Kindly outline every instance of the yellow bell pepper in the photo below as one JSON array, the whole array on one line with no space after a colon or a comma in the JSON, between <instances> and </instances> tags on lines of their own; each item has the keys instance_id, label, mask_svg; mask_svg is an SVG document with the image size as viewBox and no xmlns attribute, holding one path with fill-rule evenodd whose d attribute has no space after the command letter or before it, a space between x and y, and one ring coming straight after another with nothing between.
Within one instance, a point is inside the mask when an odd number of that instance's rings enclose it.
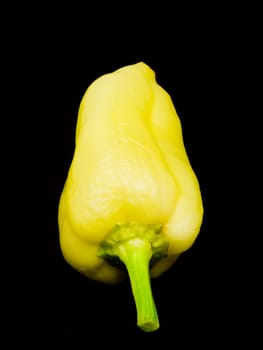
<instances>
[{"instance_id":1,"label":"yellow bell pepper","mask_svg":"<svg viewBox=\"0 0 263 350\"><path fill-rule=\"evenodd\" d=\"M77 270L89 278L106 283L117 283L129 276L137 310L137 324L143 331L150 332L159 328L158 316L152 294L150 279L159 276L171 266L181 254L192 246L200 230L203 216L203 207L199 184L190 164L184 145L180 121L169 95L156 81L154 71L142 61L135 64L126 66L96 79L88 88L80 104L76 130L76 141L74 155L60 199L58 219L61 250L66 261Z\"/></svg>"}]
</instances>

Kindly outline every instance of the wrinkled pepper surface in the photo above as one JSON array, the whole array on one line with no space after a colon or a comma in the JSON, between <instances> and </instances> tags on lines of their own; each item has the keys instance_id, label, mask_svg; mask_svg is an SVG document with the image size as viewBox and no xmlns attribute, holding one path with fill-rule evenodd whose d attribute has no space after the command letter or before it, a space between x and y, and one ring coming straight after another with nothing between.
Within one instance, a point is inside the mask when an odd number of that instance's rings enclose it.
<instances>
[{"instance_id":1,"label":"wrinkled pepper surface","mask_svg":"<svg viewBox=\"0 0 263 350\"><path fill-rule=\"evenodd\" d=\"M60 198L58 219L61 250L66 261L81 273L89 278L106 283L117 283L129 276L137 312L137 324L145 333L159 329L159 322L151 288L150 280L160 275L170 267L182 253L192 246L200 230L203 217L203 207L199 183L191 166L184 146L180 120L169 95L156 81L154 71L142 61L135 64L126 66L96 79L88 88L84 95L80 105L77 122L75 150L66 181Z\"/></svg>"}]
</instances>

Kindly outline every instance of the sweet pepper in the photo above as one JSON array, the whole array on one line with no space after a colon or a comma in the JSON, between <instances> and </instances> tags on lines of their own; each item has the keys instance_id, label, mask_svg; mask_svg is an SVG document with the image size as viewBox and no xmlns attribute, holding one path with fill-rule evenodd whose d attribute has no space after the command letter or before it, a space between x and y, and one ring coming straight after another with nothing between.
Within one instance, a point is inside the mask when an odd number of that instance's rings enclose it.
<instances>
[{"instance_id":1,"label":"sweet pepper","mask_svg":"<svg viewBox=\"0 0 263 350\"><path fill-rule=\"evenodd\" d=\"M137 312L137 324L145 333L159 329L159 322L150 283L151 279L160 275L170 267L182 253L191 247L200 231L203 215L203 207L199 183L190 163L184 146L180 120L169 95L156 81L154 71L142 61L119 69L96 79L87 89L80 104L77 121L74 154L60 199L58 213L59 233L61 250L65 260L77 270L89 278L106 283L117 283L129 276Z\"/></svg>"}]
</instances>

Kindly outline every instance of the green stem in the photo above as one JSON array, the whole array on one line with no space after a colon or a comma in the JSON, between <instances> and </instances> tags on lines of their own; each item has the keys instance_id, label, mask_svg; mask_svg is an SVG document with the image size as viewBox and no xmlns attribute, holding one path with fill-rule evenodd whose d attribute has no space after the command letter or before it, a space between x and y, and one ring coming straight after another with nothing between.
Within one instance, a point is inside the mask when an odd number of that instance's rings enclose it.
<instances>
[{"instance_id":1,"label":"green stem","mask_svg":"<svg viewBox=\"0 0 263 350\"><path fill-rule=\"evenodd\" d=\"M137 311L137 324L144 332L150 332L159 329L159 321L152 293L149 272L149 262L152 255L151 244L144 240L136 238L119 246L119 257L121 261L123 261L126 266L130 280Z\"/></svg>"},{"instance_id":2,"label":"green stem","mask_svg":"<svg viewBox=\"0 0 263 350\"><path fill-rule=\"evenodd\" d=\"M125 265L130 279L132 291L134 296L137 313L137 324L144 332L150 332L159 329L159 322L151 288L149 266L157 262L158 260L167 256L168 247L168 243L162 233L162 225L147 225L136 223L125 223L121 224L117 224L108 235L101 243L97 256L104 258L110 264L120 267L120 262Z\"/></svg>"}]
</instances>

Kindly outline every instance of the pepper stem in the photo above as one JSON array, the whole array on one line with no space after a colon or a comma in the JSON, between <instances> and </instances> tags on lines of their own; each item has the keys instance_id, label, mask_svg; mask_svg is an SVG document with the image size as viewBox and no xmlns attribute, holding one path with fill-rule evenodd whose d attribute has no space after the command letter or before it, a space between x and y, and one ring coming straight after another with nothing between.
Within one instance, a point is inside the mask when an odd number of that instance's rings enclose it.
<instances>
[{"instance_id":1,"label":"pepper stem","mask_svg":"<svg viewBox=\"0 0 263 350\"><path fill-rule=\"evenodd\" d=\"M134 296L137 313L137 324L143 331L147 332L156 331L159 327L159 323L158 316L152 293L150 278L149 265L153 264L161 258L167 256L168 247L168 243L162 233L162 225L146 225L135 223L125 223L123 224L117 224L104 240L102 241L97 255L103 258L112 265L117 265L121 262L125 265L129 276L133 295Z\"/></svg>"},{"instance_id":2,"label":"pepper stem","mask_svg":"<svg viewBox=\"0 0 263 350\"><path fill-rule=\"evenodd\" d=\"M119 248L119 257L121 261L123 261L126 266L129 276L132 290L135 301L137 312L137 324L144 332L150 332L159 329L159 323L158 316L152 293L149 272L149 262L152 256L151 245L148 241L136 238L118 246Z\"/></svg>"}]
</instances>

